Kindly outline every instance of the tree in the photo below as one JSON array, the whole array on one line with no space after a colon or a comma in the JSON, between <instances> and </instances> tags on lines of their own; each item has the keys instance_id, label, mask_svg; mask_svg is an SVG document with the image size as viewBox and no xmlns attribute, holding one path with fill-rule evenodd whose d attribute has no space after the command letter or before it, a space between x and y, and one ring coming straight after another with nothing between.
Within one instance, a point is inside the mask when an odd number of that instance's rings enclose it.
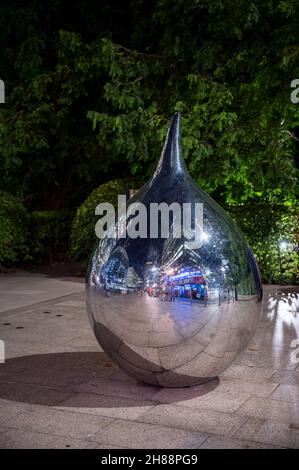
<instances>
[{"instance_id":1,"label":"tree","mask_svg":"<svg viewBox=\"0 0 299 470\"><path fill-rule=\"evenodd\" d=\"M234 1L176 0L159 2L146 23L141 25L147 40L139 33L137 43L147 45L146 52L132 50L109 42L110 52L107 71L109 78L105 86L104 98L111 110L104 112L99 108L89 115L99 127L99 143L115 155L128 160L133 170L141 173L157 157L158 149L166 131L169 114L177 109L183 113L183 143L184 155L193 176L203 188L220 200L230 203L251 200L279 202L294 198L297 172L294 158L298 152L298 127L299 109L290 100L290 83L299 73L298 29L295 22L299 12L297 1L279 2L265 1L244 2Z\"/></svg>"},{"instance_id":2,"label":"tree","mask_svg":"<svg viewBox=\"0 0 299 470\"><path fill-rule=\"evenodd\" d=\"M170 116L176 109L182 112L184 156L192 175L200 185L222 203L253 201L290 202L295 197L297 170L295 164L298 153L299 106L290 102L290 82L299 76L299 47L297 22L299 6L297 1L254 0L250 2L235 0L168 0L158 1L132 0L128 2L87 2L77 0L69 11L67 1L45 2L29 1L25 7L20 0L13 5L5 1L0 12L0 55L7 92L7 103L0 108L0 155L1 187L22 195L33 208L75 207L95 187L111 178L135 175L142 184L151 173L160 151Z\"/></svg>"}]
</instances>

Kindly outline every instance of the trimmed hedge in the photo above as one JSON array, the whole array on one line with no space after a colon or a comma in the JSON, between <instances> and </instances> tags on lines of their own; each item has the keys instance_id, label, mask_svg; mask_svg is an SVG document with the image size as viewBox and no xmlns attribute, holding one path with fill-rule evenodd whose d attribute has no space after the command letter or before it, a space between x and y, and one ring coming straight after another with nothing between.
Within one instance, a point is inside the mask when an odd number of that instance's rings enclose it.
<instances>
[{"instance_id":1,"label":"trimmed hedge","mask_svg":"<svg viewBox=\"0 0 299 470\"><path fill-rule=\"evenodd\" d=\"M28 212L20 200L14 196L4 191L0 190L0 267L9 267L22 264L26 261L31 260L29 245L29 214Z\"/></svg>"},{"instance_id":2,"label":"trimmed hedge","mask_svg":"<svg viewBox=\"0 0 299 470\"><path fill-rule=\"evenodd\" d=\"M243 232L257 259L263 281L267 283L292 284L299 284L299 260L298 253L299 231L299 206L295 204L291 206L268 204L260 204L243 204L236 206L230 206L228 209L229 213L239 226Z\"/></svg>"},{"instance_id":3,"label":"trimmed hedge","mask_svg":"<svg viewBox=\"0 0 299 470\"><path fill-rule=\"evenodd\" d=\"M120 194L127 194L133 183L131 183L127 180L117 179L103 184L94 190L90 195L77 210L72 224L71 233L71 253L75 261L79 261L85 269L86 268L97 239L95 233L95 226L98 218L95 214L95 209L98 204L104 202L111 203L115 207L117 207L117 196Z\"/></svg>"}]
</instances>

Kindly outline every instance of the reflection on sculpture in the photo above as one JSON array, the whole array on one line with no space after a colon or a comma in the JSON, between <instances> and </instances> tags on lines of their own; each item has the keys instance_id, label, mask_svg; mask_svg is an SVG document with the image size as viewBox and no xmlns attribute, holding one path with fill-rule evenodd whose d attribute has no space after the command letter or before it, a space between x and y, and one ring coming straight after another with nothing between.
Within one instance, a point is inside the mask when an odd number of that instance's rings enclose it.
<instances>
[{"instance_id":1,"label":"reflection on sculpture","mask_svg":"<svg viewBox=\"0 0 299 470\"><path fill-rule=\"evenodd\" d=\"M204 192L198 188L188 173L181 155L180 142L180 117L177 113L173 118L155 174L152 178L129 202L141 201L147 206L153 202L178 203L193 202L203 203L204 231L202 246L196 249L188 249L185 238L135 238L113 239L105 238L99 241L92 257L87 277L87 307L92 327L98 341L108 355L130 375L141 381L161 386L176 387L198 384L208 380L225 370L245 346L255 331L261 311L262 287L256 262L239 229L221 207Z\"/></svg>"}]
</instances>

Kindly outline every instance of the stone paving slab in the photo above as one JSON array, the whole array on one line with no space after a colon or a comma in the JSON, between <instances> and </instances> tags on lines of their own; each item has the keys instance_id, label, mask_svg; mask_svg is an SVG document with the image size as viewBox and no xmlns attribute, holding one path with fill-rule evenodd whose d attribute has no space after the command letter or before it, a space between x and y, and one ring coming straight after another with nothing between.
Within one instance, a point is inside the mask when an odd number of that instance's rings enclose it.
<instances>
[{"instance_id":1,"label":"stone paving slab","mask_svg":"<svg viewBox=\"0 0 299 470\"><path fill-rule=\"evenodd\" d=\"M53 299L72 294L76 292L81 292L84 290L84 286L82 282L78 283L77 279L53 278L40 274L35 274L24 272L23 272L0 276L0 287L1 295L0 312L5 312L9 310L31 305Z\"/></svg>"},{"instance_id":2,"label":"stone paving slab","mask_svg":"<svg viewBox=\"0 0 299 470\"><path fill-rule=\"evenodd\" d=\"M238 432L238 437L249 440L252 439L262 444L272 445L273 447L278 446L289 448L299 448L299 427L295 426L292 422L286 423L279 420L265 420L265 421L257 419L258 420L249 420Z\"/></svg>"},{"instance_id":3,"label":"stone paving slab","mask_svg":"<svg viewBox=\"0 0 299 470\"><path fill-rule=\"evenodd\" d=\"M71 409L73 412L96 415L114 418L118 418L135 421L142 417L148 410L155 408L154 403L149 401L118 397L116 402L116 397L104 395L92 394L77 393L73 397L66 400L59 404L59 409L66 410L66 411Z\"/></svg>"},{"instance_id":4,"label":"stone paving slab","mask_svg":"<svg viewBox=\"0 0 299 470\"><path fill-rule=\"evenodd\" d=\"M200 432L194 432L145 423L141 423L122 420L115 420L115 422L105 428L92 437L93 440L98 439L109 446L110 444L119 445L131 448L148 448L150 447L158 449L168 448L173 449L177 448L186 449L198 448L208 436Z\"/></svg>"},{"instance_id":5,"label":"stone paving slab","mask_svg":"<svg viewBox=\"0 0 299 470\"><path fill-rule=\"evenodd\" d=\"M77 439L89 439L100 430L111 424L112 420L106 417L75 413L63 410L51 409L51 413L46 407L23 412L6 421L5 425L8 427L17 429L23 431L48 433L52 435L69 437Z\"/></svg>"},{"instance_id":6,"label":"stone paving slab","mask_svg":"<svg viewBox=\"0 0 299 470\"><path fill-rule=\"evenodd\" d=\"M277 420L283 423L287 423L299 425L299 402L294 403L284 400L280 400L266 399L254 397L250 397L239 409L236 414L266 419L273 420Z\"/></svg>"},{"instance_id":7,"label":"stone paving slab","mask_svg":"<svg viewBox=\"0 0 299 470\"><path fill-rule=\"evenodd\" d=\"M236 430L240 428L242 424L246 423L247 417L243 416L215 411L211 409L194 410L192 408L174 405L168 404L170 405L161 405L153 407L137 419L146 423L159 424L175 428L196 431L200 429L202 432L228 436L233 435Z\"/></svg>"},{"instance_id":8,"label":"stone paving slab","mask_svg":"<svg viewBox=\"0 0 299 470\"><path fill-rule=\"evenodd\" d=\"M97 447L97 442L92 442L60 436L56 436L39 432L34 432L22 431L14 429L6 430L1 437L1 448L4 449L20 448L27 449L37 449L35 448L44 449L60 449L64 448L77 449L93 449Z\"/></svg>"},{"instance_id":9,"label":"stone paving slab","mask_svg":"<svg viewBox=\"0 0 299 470\"><path fill-rule=\"evenodd\" d=\"M270 449L274 448L274 447L273 445L257 442L247 440L235 439L228 439L211 436L207 439L204 442L200 447L200 449ZM280 448L280 447L275 445L275 448Z\"/></svg>"},{"instance_id":10,"label":"stone paving slab","mask_svg":"<svg viewBox=\"0 0 299 470\"><path fill-rule=\"evenodd\" d=\"M123 372L101 351L90 329L85 308L83 282L69 278L56 278L39 274L19 273L0 277L0 337L6 344L6 364L0 364L0 448L224 448L275 448L286 447L299 448L299 366L290 361L291 341L299 337L298 294L275 286L266 286L263 316L253 340L221 377L201 386L179 389L165 389L138 383Z\"/></svg>"}]
</instances>

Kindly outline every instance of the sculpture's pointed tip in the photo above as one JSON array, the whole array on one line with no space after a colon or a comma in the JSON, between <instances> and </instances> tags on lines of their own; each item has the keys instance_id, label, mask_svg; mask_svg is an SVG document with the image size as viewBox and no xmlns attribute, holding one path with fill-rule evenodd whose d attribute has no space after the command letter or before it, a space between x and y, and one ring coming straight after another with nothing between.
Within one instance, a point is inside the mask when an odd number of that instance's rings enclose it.
<instances>
[{"instance_id":1,"label":"sculpture's pointed tip","mask_svg":"<svg viewBox=\"0 0 299 470\"><path fill-rule=\"evenodd\" d=\"M172 118L169 130L169 134L174 135L180 136L180 120L181 116L179 112L176 112L172 117Z\"/></svg>"},{"instance_id":2,"label":"sculpture's pointed tip","mask_svg":"<svg viewBox=\"0 0 299 470\"><path fill-rule=\"evenodd\" d=\"M180 145L180 114L181 113L177 112L172 116L171 121L168 130L164 146L164 152L165 158L169 158L170 159L173 155L173 153L177 153L179 156L181 152Z\"/></svg>"},{"instance_id":3,"label":"sculpture's pointed tip","mask_svg":"<svg viewBox=\"0 0 299 470\"><path fill-rule=\"evenodd\" d=\"M168 130L161 157L159 161L155 176L163 172L169 174L170 172L181 173L187 172L187 171L181 156L180 135L181 134L180 123L180 113L176 112L172 117L170 125Z\"/></svg>"},{"instance_id":4,"label":"sculpture's pointed tip","mask_svg":"<svg viewBox=\"0 0 299 470\"><path fill-rule=\"evenodd\" d=\"M169 164L173 169L177 170L181 169L181 163L182 165L181 156L181 147L180 142L181 134L180 117L180 113L176 112L172 117L171 123L169 127L168 133L166 139L164 151L164 158Z\"/></svg>"}]
</instances>

